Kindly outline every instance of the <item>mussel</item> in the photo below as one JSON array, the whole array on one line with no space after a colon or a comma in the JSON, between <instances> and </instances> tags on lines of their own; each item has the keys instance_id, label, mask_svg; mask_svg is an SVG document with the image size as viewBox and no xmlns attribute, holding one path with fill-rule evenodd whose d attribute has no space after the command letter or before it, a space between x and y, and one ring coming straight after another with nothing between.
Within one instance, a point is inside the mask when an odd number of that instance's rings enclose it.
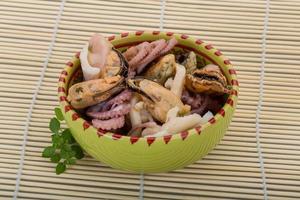
<instances>
[{"instance_id":1,"label":"mussel","mask_svg":"<svg viewBox=\"0 0 300 200\"><path fill-rule=\"evenodd\" d=\"M170 109L177 106L179 109L179 115L183 115L189 112L190 110L190 106L186 105L183 104L179 97L177 97L174 93L155 82L150 80L144 79L128 79L127 82L128 86L135 90L139 93L141 97L144 102L144 105L147 111L150 112L153 117L157 120L163 123L166 122L167 114Z\"/></svg>"},{"instance_id":2,"label":"mussel","mask_svg":"<svg viewBox=\"0 0 300 200\"><path fill-rule=\"evenodd\" d=\"M176 67L175 57L173 54L169 54L160 58L154 65L150 66L148 70L144 73L145 78L152 80L161 84L162 85L165 83L168 78L175 75Z\"/></svg>"},{"instance_id":3,"label":"mussel","mask_svg":"<svg viewBox=\"0 0 300 200\"><path fill-rule=\"evenodd\" d=\"M223 94L228 92L228 89L226 88L227 84L227 82L226 78L222 73L219 67L215 65L211 64L209 64L203 68L194 70L191 74L187 74L186 77L186 81L185 85L188 90L192 92L198 93L217 94Z\"/></svg>"},{"instance_id":4,"label":"mussel","mask_svg":"<svg viewBox=\"0 0 300 200\"><path fill-rule=\"evenodd\" d=\"M189 51L191 52L180 53L176 55L176 62L181 64L181 65L185 66L186 70L187 75L188 74L192 73L196 68L197 70L197 59L196 55L193 51Z\"/></svg>"},{"instance_id":5,"label":"mussel","mask_svg":"<svg viewBox=\"0 0 300 200\"><path fill-rule=\"evenodd\" d=\"M102 102L108 100L109 98L125 89L125 81L124 83L125 78L119 75L111 77L108 77L100 79L91 80L75 84L70 87L68 92L68 96L67 98L68 100L74 108L79 109L85 108Z\"/></svg>"},{"instance_id":6,"label":"mussel","mask_svg":"<svg viewBox=\"0 0 300 200\"><path fill-rule=\"evenodd\" d=\"M126 77L127 77L128 69L128 63L124 57L121 52L114 48L113 47L111 51L108 55L105 66L105 72L104 77L109 77L119 75Z\"/></svg>"}]
</instances>

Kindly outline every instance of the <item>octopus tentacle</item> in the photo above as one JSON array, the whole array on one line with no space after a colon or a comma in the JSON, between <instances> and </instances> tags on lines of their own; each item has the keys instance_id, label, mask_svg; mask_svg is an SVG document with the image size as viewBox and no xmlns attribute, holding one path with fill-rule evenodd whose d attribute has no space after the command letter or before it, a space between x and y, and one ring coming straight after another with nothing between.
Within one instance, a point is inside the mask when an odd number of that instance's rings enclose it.
<instances>
[{"instance_id":1,"label":"octopus tentacle","mask_svg":"<svg viewBox=\"0 0 300 200\"><path fill-rule=\"evenodd\" d=\"M130 105L128 104L122 104L120 105L119 105L113 109L108 111L98 112L88 112L87 115L93 118L104 120L105 119L115 118L128 114L130 110Z\"/></svg>"},{"instance_id":2,"label":"octopus tentacle","mask_svg":"<svg viewBox=\"0 0 300 200\"><path fill-rule=\"evenodd\" d=\"M161 51L166 47L167 43L166 44L165 40L162 39L151 43L152 48L153 47L150 53L139 63L137 64L139 65L137 69L137 70L138 75L140 73L144 70L145 66L147 65L158 57L159 57Z\"/></svg>"},{"instance_id":3,"label":"octopus tentacle","mask_svg":"<svg viewBox=\"0 0 300 200\"><path fill-rule=\"evenodd\" d=\"M114 103L111 107L111 109L113 109L117 107L120 103Z\"/></svg>"},{"instance_id":4,"label":"octopus tentacle","mask_svg":"<svg viewBox=\"0 0 300 200\"><path fill-rule=\"evenodd\" d=\"M192 114L196 113L202 115L206 109L208 104L209 104L209 100L208 96L204 96L204 98L202 104L197 108L191 111L191 115Z\"/></svg>"},{"instance_id":5,"label":"octopus tentacle","mask_svg":"<svg viewBox=\"0 0 300 200\"><path fill-rule=\"evenodd\" d=\"M100 103L89 107L86 112L89 113L94 112L107 111L112 108L117 106L118 105L130 100L132 93L132 92L128 90L125 90L113 98L106 102L102 102Z\"/></svg>"},{"instance_id":6,"label":"octopus tentacle","mask_svg":"<svg viewBox=\"0 0 300 200\"><path fill-rule=\"evenodd\" d=\"M130 100L132 95L132 92L129 90L125 90L119 94L105 103L103 106L102 111L106 111L111 108L114 104L117 105L118 105Z\"/></svg>"},{"instance_id":7,"label":"octopus tentacle","mask_svg":"<svg viewBox=\"0 0 300 200\"><path fill-rule=\"evenodd\" d=\"M167 43L167 45L160 53L160 55L164 55L165 54L169 51L173 49L178 43L178 42L175 38L171 38Z\"/></svg>"},{"instance_id":8,"label":"octopus tentacle","mask_svg":"<svg viewBox=\"0 0 300 200\"><path fill-rule=\"evenodd\" d=\"M187 90L184 90L182 94L181 100L186 104L190 105L192 109L195 109L200 107L203 102L204 98L204 95L200 94L191 95Z\"/></svg>"},{"instance_id":9,"label":"octopus tentacle","mask_svg":"<svg viewBox=\"0 0 300 200\"><path fill-rule=\"evenodd\" d=\"M190 105L192 110L191 109L191 113L196 113L202 115L204 112L210 100L209 96L208 95L200 94L194 94L192 95L189 91L185 90L182 95L181 99L183 103Z\"/></svg>"},{"instance_id":10,"label":"octopus tentacle","mask_svg":"<svg viewBox=\"0 0 300 200\"><path fill-rule=\"evenodd\" d=\"M145 42L144 42L140 44L136 47L138 51L136 55L130 60L128 62L129 66L132 66L130 67L137 65L142 59L146 57L148 53L147 49L149 48L150 44L151 43Z\"/></svg>"},{"instance_id":11,"label":"octopus tentacle","mask_svg":"<svg viewBox=\"0 0 300 200\"><path fill-rule=\"evenodd\" d=\"M151 46L149 42L144 42L134 46L133 46L127 49L123 54L123 55L126 59L128 62L130 66L134 65L140 61L142 59L149 53L149 49L151 49Z\"/></svg>"},{"instance_id":12,"label":"octopus tentacle","mask_svg":"<svg viewBox=\"0 0 300 200\"><path fill-rule=\"evenodd\" d=\"M128 60L129 66L128 76L129 78L133 78L136 74L140 74L148 64L160 56L165 54L169 51L178 43L176 39L172 38L167 42L163 39L158 40L150 43L146 42L144 42L134 47L130 47L123 55Z\"/></svg>"},{"instance_id":13,"label":"octopus tentacle","mask_svg":"<svg viewBox=\"0 0 300 200\"><path fill-rule=\"evenodd\" d=\"M121 116L119 117L106 120L94 119L92 121L93 126L98 129L107 130L117 129L123 127L125 123L125 117L123 116Z\"/></svg>"},{"instance_id":14,"label":"octopus tentacle","mask_svg":"<svg viewBox=\"0 0 300 200\"><path fill-rule=\"evenodd\" d=\"M222 106L222 103L219 98L216 98L210 95L204 94L192 94L186 90L184 90L181 98L182 102L191 106L191 113L196 113L202 115L207 111L209 110L213 112L214 113L218 112L219 108L220 110Z\"/></svg>"},{"instance_id":15,"label":"octopus tentacle","mask_svg":"<svg viewBox=\"0 0 300 200\"><path fill-rule=\"evenodd\" d=\"M133 46L129 48L123 53L123 55L127 61L130 61L135 55L136 57L136 53L137 54L139 50L138 50L137 46Z\"/></svg>"}]
</instances>

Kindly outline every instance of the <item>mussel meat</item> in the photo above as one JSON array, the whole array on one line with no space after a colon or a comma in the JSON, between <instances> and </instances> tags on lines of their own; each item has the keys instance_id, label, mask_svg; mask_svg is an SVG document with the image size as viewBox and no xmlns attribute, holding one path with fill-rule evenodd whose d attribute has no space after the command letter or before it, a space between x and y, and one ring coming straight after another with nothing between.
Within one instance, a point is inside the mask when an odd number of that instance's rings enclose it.
<instances>
[{"instance_id":1,"label":"mussel meat","mask_svg":"<svg viewBox=\"0 0 300 200\"><path fill-rule=\"evenodd\" d=\"M144 102L144 105L147 111L150 112L153 117L157 120L163 123L166 122L167 116L168 111L172 108L177 106L179 109L179 115L183 115L189 112L190 112L190 106L186 105L183 104L179 97L177 97L174 93L155 82L150 80L144 79L128 79L127 82L128 86L135 90L139 93L141 97Z\"/></svg>"},{"instance_id":2,"label":"mussel meat","mask_svg":"<svg viewBox=\"0 0 300 200\"><path fill-rule=\"evenodd\" d=\"M176 55L176 62L180 63L181 65L185 66L186 70L186 73L189 74L196 69L197 69L197 59L196 54L192 51L188 52L187 52L179 54Z\"/></svg>"},{"instance_id":3,"label":"mussel meat","mask_svg":"<svg viewBox=\"0 0 300 200\"><path fill-rule=\"evenodd\" d=\"M226 88L227 84L227 82L226 78L222 73L219 67L215 65L209 64L203 68L194 70L191 74L187 74L186 77L186 87L189 91L197 93L218 94L223 94L228 92L228 89Z\"/></svg>"},{"instance_id":4,"label":"mussel meat","mask_svg":"<svg viewBox=\"0 0 300 200\"><path fill-rule=\"evenodd\" d=\"M79 109L85 108L102 102L105 101L114 95L125 89L124 79L125 78L118 75L118 76L109 77L82 82L71 86L69 89L67 98L68 100L74 108Z\"/></svg>"},{"instance_id":5,"label":"mussel meat","mask_svg":"<svg viewBox=\"0 0 300 200\"><path fill-rule=\"evenodd\" d=\"M169 77L173 76L175 74L176 68L175 56L173 54L169 54L162 57L153 65L147 70L145 74L144 73L145 78L152 80L159 83L163 85Z\"/></svg>"}]
</instances>

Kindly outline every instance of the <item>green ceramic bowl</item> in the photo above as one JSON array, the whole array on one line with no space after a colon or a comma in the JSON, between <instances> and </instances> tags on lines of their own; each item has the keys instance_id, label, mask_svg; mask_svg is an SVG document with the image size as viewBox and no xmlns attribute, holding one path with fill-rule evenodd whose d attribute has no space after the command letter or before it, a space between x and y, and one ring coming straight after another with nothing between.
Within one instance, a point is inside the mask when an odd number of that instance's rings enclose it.
<instances>
[{"instance_id":1,"label":"green ceramic bowl","mask_svg":"<svg viewBox=\"0 0 300 200\"><path fill-rule=\"evenodd\" d=\"M201 40L190 37L186 35L175 34L171 32L163 32L155 31L151 32L145 31L139 31L130 33L122 33L121 35L108 37L108 39L117 48L123 50L132 45L145 41L151 41L163 38L168 39L175 36L179 43L176 47L194 51L199 57L204 58L206 63L213 63L220 66L233 90L222 109L207 123L201 127L197 127L174 135L167 135L163 137L156 138L152 137L145 138L129 137L111 133L99 131L93 127L86 121L71 107L66 98L70 81L78 76L80 67L79 53L70 61L66 65L60 76L58 86L58 94L60 105L67 123L73 135L76 140L86 152L101 162L105 163L114 168L135 172L142 172L146 173L155 172L165 172L181 168L193 163L208 154L220 141L224 135L230 123L237 103L238 83L235 71L230 62L220 51L205 43Z\"/></svg>"}]
</instances>

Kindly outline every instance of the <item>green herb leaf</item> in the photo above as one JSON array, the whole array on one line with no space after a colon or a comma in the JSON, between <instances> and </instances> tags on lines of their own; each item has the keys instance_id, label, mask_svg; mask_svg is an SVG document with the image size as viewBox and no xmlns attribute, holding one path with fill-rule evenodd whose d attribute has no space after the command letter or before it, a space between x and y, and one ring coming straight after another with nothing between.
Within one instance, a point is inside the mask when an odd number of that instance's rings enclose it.
<instances>
[{"instance_id":1,"label":"green herb leaf","mask_svg":"<svg viewBox=\"0 0 300 200\"><path fill-rule=\"evenodd\" d=\"M58 118L53 117L50 121L49 127L50 129L53 133L58 133L58 132L60 128L60 122L56 119Z\"/></svg>"},{"instance_id":2,"label":"green herb leaf","mask_svg":"<svg viewBox=\"0 0 300 200\"><path fill-rule=\"evenodd\" d=\"M70 154L71 157L75 157L76 153L75 151L71 151Z\"/></svg>"},{"instance_id":3,"label":"green herb leaf","mask_svg":"<svg viewBox=\"0 0 300 200\"><path fill-rule=\"evenodd\" d=\"M63 121L64 119L63 115L60 108L58 108L58 107L54 109L56 117L58 120Z\"/></svg>"},{"instance_id":4,"label":"green herb leaf","mask_svg":"<svg viewBox=\"0 0 300 200\"><path fill-rule=\"evenodd\" d=\"M66 165L64 163L60 162L59 162L56 167L56 174L58 175L62 173L66 170Z\"/></svg>"},{"instance_id":5,"label":"green herb leaf","mask_svg":"<svg viewBox=\"0 0 300 200\"><path fill-rule=\"evenodd\" d=\"M72 150L70 145L65 143L62 147L62 150L64 150L68 152L71 152Z\"/></svg>"},{"instance_id":6,"label":"green herb leaf","mask_svg":"<svg viewBox=\"0 0 300 200\"><path fill-rule=\"evenodd\" d=\"M53 145L56 149L60 149L62 146L64 142L63 138L58 134L53 134L52 137L52 141Z\"/></svg>"},{"instance_id":7,"label":"green herb leaf","mask_svg":"<svg viewBox=\"0 0 300 200\"><path fill-rule=\"evenodd\" d=\"M59 162L61 158L59 154L55 154L53 155L52 155L50 159L52 161L50 162L58 163Z\"/></svg>"},{"instance_id":8,"label":"green herb leaf","mask_svg":"<svg viewBox=\"0 0 300 200\"><path fill-rule=\"evenodd\" d=\"M69 129L65 129L62 133L62 137L65 142L70 143L74 143L75 141Z\"/></svg>"},{"instance_id":9,"label":"green herb leaf","mask_svg":"<svg viewBox=\"0 0 300 200\"><path fill-rule=\"evenodd\" d=\"M76 159L72 158L68 159L67 159L66 163L67 161L67 164L72 165L76 163Z\"/></svg>"},{"instance_id":10,"label":"green herb leaf","mask_svg":"<svg viewBox=\"0 0 300 200\"><path fill-rule=\"evenodd\" d=\"M69 144L65 143L64 144L61 149L61 157L67 159L72 157L73 156L71 146Z\"/></svg>"},{"instance_id":11,"label":"green herb leaf","mask_svg":"<svg viewBox=\"0 0 300 200\"><path fill-rule=\"evenodd\" d=\"M61 137L57 134L54 134L50 137L52 137L52 143L54 143L54 144L59 142L60 138Z\"/></svg>"},{"instance_id":12,"label":"green herb leaf","mask_svg":"<svg viewBox=\"0 0 300 200\"><path fill-rule=\"evenodd\" d=\"M58 143L54 143L53 146L57 149L61 149L63 144L63 142L62 138L60 138Z\"/></svg>"},{"instance_id":13,"label":"green herb leaf","mask_svg":"<svg viewBox=\"0 0 300 200\"><path fill-rule=\"evenodd\" d=\"M59 108L55 108L55 113L56 117L54 117L50 120L49 127L49 128L54 134L51 135L52 141L52 146L46 147L42 153L42 156L45 157L50 158L50 162L57 163L56 170L56 174L60 174L64 172L69 164L70 165L71 165L76 163L76 159L80 159L84 157L84 153L80 147L76 142L69 129L61 129L60 121L64 120L63 117L61 110Z\"/></svg>"},{"instance_id":14,"label":"green herb leaf","mask_svg":"<svg viewBox=\"0 0 300 200\"><path fill-rule=\"evenodd\" d=\"M63 148L62 147L60 154L62 158L67 159L71 157L70 153L68 152L70 151L67 151Z\"/></svg>"},{"instance_id":15,"label":"green herb leaf","mask_svg":"<svg viewBox=\"0 0 300 200\"><path fill-rule=\"evenodd\" d=\"M48 146L50 147L46 147L42 153L42 156L48 158L49 158L55 154L55 148L52 146Z\"/></svg>"},{"instance_id":16,"label":"green herb leaf","mask_svg":"<svg viewBox=\"0 0 300 200\"><path fill-rule=\"evenodd\" d=\"M84 156L84 155L83 151L79 145L72 145L71 149L72 147L72 149L75 153L75 157L78 159L82 159Z\"/></svg>"}]
</instances>

